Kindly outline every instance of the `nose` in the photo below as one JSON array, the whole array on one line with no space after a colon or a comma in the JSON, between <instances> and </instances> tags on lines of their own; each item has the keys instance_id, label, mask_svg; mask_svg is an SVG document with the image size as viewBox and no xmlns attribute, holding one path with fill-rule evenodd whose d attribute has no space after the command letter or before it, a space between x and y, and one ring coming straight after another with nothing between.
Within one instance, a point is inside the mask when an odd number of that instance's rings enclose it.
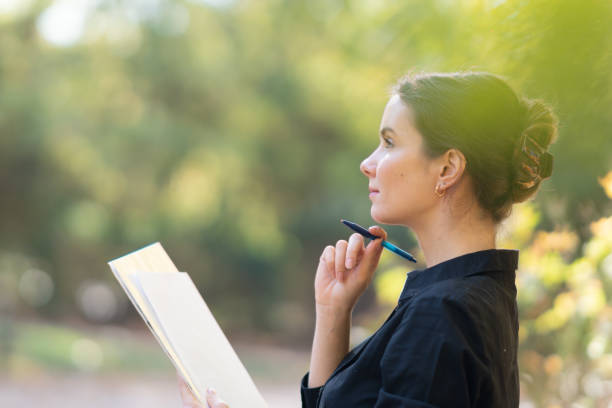
<instances>
[{"instance_id":1,"label":"nose","mask_svg":"<svg viewBox=\"0 0 612 408\"><path fill-rule=\"evenodd\" d=\"M360 170L366 177L370 178L375 177L376 171L376 163L373 157L375 155L373 154L372 154L366 158L361 162L360 166Z\"/></svg>"}]
</instances>

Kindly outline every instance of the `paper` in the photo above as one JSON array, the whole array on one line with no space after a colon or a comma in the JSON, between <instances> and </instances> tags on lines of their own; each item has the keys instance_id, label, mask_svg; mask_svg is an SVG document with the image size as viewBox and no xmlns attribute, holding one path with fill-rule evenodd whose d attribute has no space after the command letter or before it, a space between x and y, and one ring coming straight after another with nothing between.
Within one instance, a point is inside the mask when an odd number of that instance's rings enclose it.
<instances>
[{"instance_id":1,"label":"paper","mask_svg":"<svg viewBox=\"0 0 612 408\"><path fill-rule=\"evenodd\" d=\"M157 243L110 262L111 268L124 289L177 369L183 376L198 398L205 403L205 392L208 387L215 388L220 397L226 401L231 408L252 407L252 408L267 407L266 403L187 273L178 271L159 243Z\"/></svg>"}]
</instances>

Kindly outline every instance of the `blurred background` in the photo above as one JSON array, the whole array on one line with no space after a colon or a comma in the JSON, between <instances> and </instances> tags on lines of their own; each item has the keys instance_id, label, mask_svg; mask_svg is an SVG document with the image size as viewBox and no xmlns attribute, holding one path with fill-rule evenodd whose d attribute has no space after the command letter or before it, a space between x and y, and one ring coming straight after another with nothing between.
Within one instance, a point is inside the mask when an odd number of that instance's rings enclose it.
<instances>
[{"instance_id":1,"label":"blurred background","mask_svg":"<svg viewBox=\"0 0 612 408\"><path fill-rule=\"evenodd\" d=\"M378 125L392 84L407 71L485 70L506 76L517 90L552 103L560 119L560 137L552 148L556 167L534 200L517 206L501 228L499 247L521 249L517 282L521 324L519 355L522 407L612 407L612 3L607 0L458 1L291 0L0 0L0 406L66 407L179 406L174 370L115 280L106 261L159 240L181 270L188 271L272 407L299 406L298 383L307 369L314 320L312 281L322 248L350 235L340 217L371 226L367 182L357 166L378 144ZM357 306L354 317L353 345L373 332L393 308L408 271L425 266L411 231L389 226L390 240L415 254L421 263L414 265L385 253L374 281Z\"/></svg>"}]
</instances>

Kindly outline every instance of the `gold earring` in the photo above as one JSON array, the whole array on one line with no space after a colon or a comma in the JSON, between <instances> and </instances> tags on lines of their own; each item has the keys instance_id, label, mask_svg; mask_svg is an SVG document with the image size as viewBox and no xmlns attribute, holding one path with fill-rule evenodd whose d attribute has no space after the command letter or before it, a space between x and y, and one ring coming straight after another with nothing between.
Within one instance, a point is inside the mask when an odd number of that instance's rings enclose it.
<instances>
[{"instance_id":1,"label":"gold earring","mask_svg":"<svg viewBox=\"0 0 612 408\"><path fill-rule=\"evenodd\" d=\"M445 190L441 190L442 186L443 185L437 184L435 188L435 193L440 197L444 196L445 192Z\"/></svg>"}]
</instances>

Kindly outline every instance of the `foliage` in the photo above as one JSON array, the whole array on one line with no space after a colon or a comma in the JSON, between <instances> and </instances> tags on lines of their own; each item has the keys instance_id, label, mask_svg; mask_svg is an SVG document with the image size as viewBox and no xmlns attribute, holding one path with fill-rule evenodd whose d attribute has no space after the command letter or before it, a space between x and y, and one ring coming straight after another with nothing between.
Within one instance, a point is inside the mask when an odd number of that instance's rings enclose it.
<instances>
[{"instance_id":1,"label":"foliage","mask_svg":"<svg viewBox=\"0 0 612 408\"><path fill-rule=\"evenodd\" d=\"M79 373L132 372L149 373L172 372L172 365L154 342L143 342L141 338L123 329L115 329L114 331L84 330L45 323L25 322L17 322L14 326L15 338L14 347L7 363L9 373L20 376L34 375L44 370L64 373L75 372Z\"/></svg>"}]
</instances>

